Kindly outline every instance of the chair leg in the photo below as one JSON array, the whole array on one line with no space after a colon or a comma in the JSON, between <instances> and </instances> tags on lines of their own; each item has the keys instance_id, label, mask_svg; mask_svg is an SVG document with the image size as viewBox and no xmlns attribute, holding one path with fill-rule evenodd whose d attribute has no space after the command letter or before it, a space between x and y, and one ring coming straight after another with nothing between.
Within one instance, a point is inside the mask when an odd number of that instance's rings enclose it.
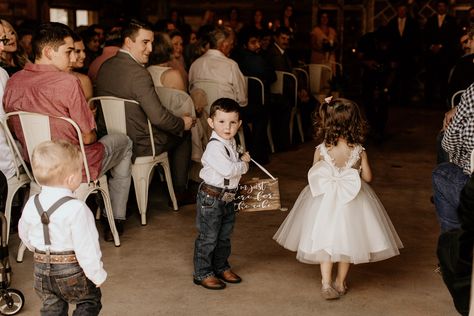
<instances>
[{"instance_id":1,"label":"chair leg","mask_svg":"<svg viewBox=\"0 0 474 316\"><path fill-rule=\"evenodd\" d=\"M101 187L97 187L97 189L102 195L104 202L107 219L110 227L110 229L114 238L114 243L116 247L120 247L120 240L118 232L116 228L114 217L111 204L110 201L110 197L108 193L108 188L107 181L103 181L102 183L101 181Z\"/></svg>"},{"instance_id":2,"label":"chair leg","mask_svg":"<svg viewBox=\"0 0 474 316\"><path fill-rule=\"evenodd\" d=\"M301 114L299 111L296 113L296 117L298 126L299 133L301 138L301 142L304 143L304 134L302 124Z\"/></svg>"},{"instance_id":3,"label":"chair leg","mask_svg":"<svg viewBox=\"0 0 474 316\"><path fill-rule=\"evenodd\" d=\"M173 205L173 208L176 212L178 209L178 205L174 191L172 179L170 170L169 161L167 160L161 163L162 166L164 171L170 197L172 201Z\"/></svg>"},{"instance_id":4,"label":"chair leg","mask_svg":"<svg viewBox=\"0 0 474 316\"><path fill-rule=\"evenodd\" d=\"M274 143L273 142L271 128L271 122L269 121L267 125L267 135L271 151L271 153L275 153Z\"/></svg>"},{"instance_id":5,"label":"chair leg","mask_svg":"<svg viewBox=\"0 0 474 316\"><path fill-rule=\"evenodd\" d=\"M133 171L135 169L132 169L132 177L134 183L135 189L136 200L141 217L141 225L147 225L146 214L147 210L148 192L149 185L150 173L148 173L148 178L145 178L143 174Z\"/></svg>"},{"instance_id":6,"label":"chair leg","mask_svg":"<svg viewBox=\"0 0 474 316\"><path fill-rule=\"evenodd\" d=\"M6 228L6 243L8 246L10 228L11 218L11 210L12 206L13 198L18 188L18 186L15 190L11 190L10 187L7 194L7 198L5 208Z\"/></svg>"},{"instance_id":7,"label":"chair leg","mask_svg":"<svg viewBox=\"0 0 474 316\"><path fill-rule=\"evenodd\" d=\"M22 263L23 261L24 253L26 249L26 245L22 242L20 242L20 243L16 260L18 263Z\"/></svg>"},{"instance_id":8,"label":"chair leg","mask_svg":"<svg viewBox=\"0 0 474 316\"><path fill-rule=\"evenodd\" d=\"M291 111L290 117L289 128L290 140L290 144L294 143L293 142L293 136L294 120L296 112L296 108L294 107Z\"/></svg>"}]
</instances>

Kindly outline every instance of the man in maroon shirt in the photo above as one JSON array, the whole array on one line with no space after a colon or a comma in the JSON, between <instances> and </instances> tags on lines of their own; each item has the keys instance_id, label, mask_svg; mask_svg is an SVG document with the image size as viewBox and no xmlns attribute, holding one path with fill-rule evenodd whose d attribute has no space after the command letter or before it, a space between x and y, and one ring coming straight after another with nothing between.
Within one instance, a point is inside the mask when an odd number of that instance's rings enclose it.
<instances>
[{"instance_id":1,"label":"man in maroon shirt","mask_svg":"<svg viewBox=\"0 0 474 316\"><path fill-rule=\"evenodd\" d=\"M40 26L33 38L32 44L36 58L34 64L27 64L23 70L16 73L9 81L5 90L4 102L5 112L24 111L40 113L55 116L69 117L75 121L81 130L87 159L92 179L96 179L101 175L110 170L109 189L113 212L119 233L124 231L121 220L125 220L127 202L131 179L131 167L132 141L125 135L117 134L107 135L97 141L95 120L92 112L89 108L77 77L67 72L68 68L75 60L72 32L67 26L59 23L47 23ZM77 134L70 124L58 120L51 120L51 134L53 139L64 139L78 145ZM14 131L20 141L24 145L23 133L19 124L14 124ZM104 240L114 241L108 225L104 225Z\"/></svg>"}]
</instances>

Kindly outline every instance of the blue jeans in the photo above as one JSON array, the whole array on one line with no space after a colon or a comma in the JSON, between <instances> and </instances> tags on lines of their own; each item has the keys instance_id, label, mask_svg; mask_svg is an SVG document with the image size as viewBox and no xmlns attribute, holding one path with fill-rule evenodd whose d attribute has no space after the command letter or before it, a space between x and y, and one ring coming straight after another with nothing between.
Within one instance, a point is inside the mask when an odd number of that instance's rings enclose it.
<instances>
[{"instance_id":1,"label":"blue jeans","mask_svg":"<svg viewBox=\"0 0 474 316\"><path fill-rule=\"evenodd\" d=\"M194 262L194 278L199 281L211 276L221 273L231 268L228 262L231 251L231 243L230 238L234 227L235 217L234 202L227 203L219 199L212 197L201 191L198 191L196 205L197 211L196 224L199 234L195 241Z\"/></svg>"},{"instance_id":2,"label":"blue jeans","mask_svg":"<svg viewBox=\"0 0 474 316\"><path fill-rule=\"evenodd\" d=\"M73 315L78 316L84 315L85 316L98 315L102 307L101 302L101 290L96 285L87 278L78 263L56 264L50 264L48 270L48 264L44 263L34 263L34 287L43 304L40 313L43 316L63 315L68 316L68 304L76 304L76 308Z\"/></svg>"},{"instance_id":3,"label":"blue jeans","mask_svg":"<svg viewBox=\"0 0 474 316\"><path fill-rule=\"evenodd\" d=\"M464 173L461 167L449 162L439 164L433 171L432 175L433 197L437 215L441 228L441 232L445 232L454 229L460 228L460 223L458 218L457 211L459 204L461 191L469 179L468 175Z\"/></svg>"},{"instance_id":4,"label":"blue jeans","mask_svg":"<svg viewBox=\"0 0 474 316\"><path fill-rule=\"evenodd\" d=\"M131 181L131 172L132 142L126 135L120 134L109 134L111 135L106 135L99 140L104 146L105 151L100 174L101 176L110 170L111 176L108 177L108 184L110 197L114 218L118 220L126 220L126 209L129 193Z\"/></svg>"}]
</instances>

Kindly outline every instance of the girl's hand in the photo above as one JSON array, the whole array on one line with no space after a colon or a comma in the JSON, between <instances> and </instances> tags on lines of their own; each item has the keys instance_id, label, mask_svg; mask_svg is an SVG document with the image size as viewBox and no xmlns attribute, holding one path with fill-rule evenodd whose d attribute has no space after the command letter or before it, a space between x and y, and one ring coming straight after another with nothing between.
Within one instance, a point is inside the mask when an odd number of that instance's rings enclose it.
<instances>
[{"instance_id":1,"label":"girl's hand","mask_svg":"<svg viewBox=\"0 0 474 316\"><path fill-rule=\"evenodd\" d=\"M244 153L243 153L241 157L240 157L242 161L247 162L247 163L250 162L251 158L249 153L248 151Z\"/></svg>"}]
</instances>

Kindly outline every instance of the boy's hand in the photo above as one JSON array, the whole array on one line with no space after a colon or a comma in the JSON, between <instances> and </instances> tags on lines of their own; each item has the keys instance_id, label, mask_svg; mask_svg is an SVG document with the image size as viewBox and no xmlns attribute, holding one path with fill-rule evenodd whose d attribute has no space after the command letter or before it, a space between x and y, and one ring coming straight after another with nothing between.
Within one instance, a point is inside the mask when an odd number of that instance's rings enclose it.
<instances>
[{"instance_id":1,"label":"boy's hand","mask_svg":"<svg viewBox=\"0 0 474 316\"><path fill-rule=\"evenodd\" d=\"M247 163L250 162L251 158L249 153L248 151L244 153L243 153L241 157L240 157L242 161L247 162Z\"/></svg>"}]
</instances>

